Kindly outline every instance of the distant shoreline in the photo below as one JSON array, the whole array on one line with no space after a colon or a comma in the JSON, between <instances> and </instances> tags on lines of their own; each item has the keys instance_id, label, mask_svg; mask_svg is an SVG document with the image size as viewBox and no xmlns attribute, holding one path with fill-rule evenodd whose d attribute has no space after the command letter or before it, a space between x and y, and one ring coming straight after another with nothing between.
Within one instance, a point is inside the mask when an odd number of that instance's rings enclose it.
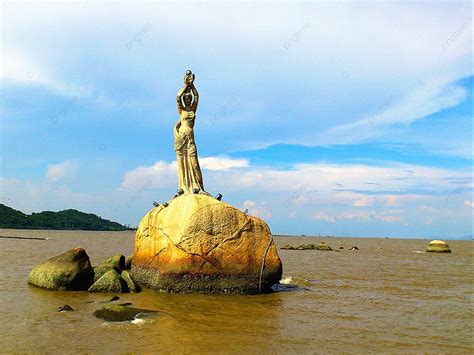
<instances>
[{"instance_id":1,"label":"distant shoreline","mask_svg":"<svg viewBox=\"0 0 474 355\"><path fill-rule=\"evenodd\" d=\"M273 237L296 238L310 238L333 239L376 239L399 240L425 240L425 241L437 239L453 241L472 241L472 239L468 237L464 239L456 239L445 237L374 237L348 236L344 236L300 235L295 235L273 234ZM74 229L51 229L7 228L0 228L0 231L4 230L7 231L17 230L18 231L33 231L44 232L57 231L72 232L70 231L79 232L115 232L113 233L122 232L135 232L137 228L132 228L125 230L96 230ZM43 240L48 238L33 237L25 236L1 236L0 234L0 239L39 239Z\"/></svg>"},{"instance_id":2,"label":"distant shoreline","mask_svg":"<svg viewBox=\"0 0 474 355\"><path fill-rule=\"evenodd\" d=\"M64 210L56 212L52 211L45 211L37 213L26 214L0 203L0 228L9 229L38 230L74 230L97 231L115 231L134 230L134 228L119 223L104 219L99 216L92 213L87 213L72 209Z\"/></svg>"}]
</instances>

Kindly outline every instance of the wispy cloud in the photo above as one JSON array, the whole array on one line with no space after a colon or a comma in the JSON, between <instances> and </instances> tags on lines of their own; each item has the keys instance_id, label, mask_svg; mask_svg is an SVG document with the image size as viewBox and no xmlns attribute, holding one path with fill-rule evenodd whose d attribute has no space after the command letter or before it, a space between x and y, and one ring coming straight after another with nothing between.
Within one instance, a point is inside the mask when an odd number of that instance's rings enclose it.
<instances>
[{"instance_id":1,"label":"wispy cloud","mask_svg":"<svg viewBox=\"0 0 474 355\"><path fill-rule=\"evenodd\" d=\"M78 162L71 160L67 160L57 164L48 164L47 171L45 176L48 181L56 182L62 180L69 179L75 177L78 166Z\"/></svg>"}]
</instances>

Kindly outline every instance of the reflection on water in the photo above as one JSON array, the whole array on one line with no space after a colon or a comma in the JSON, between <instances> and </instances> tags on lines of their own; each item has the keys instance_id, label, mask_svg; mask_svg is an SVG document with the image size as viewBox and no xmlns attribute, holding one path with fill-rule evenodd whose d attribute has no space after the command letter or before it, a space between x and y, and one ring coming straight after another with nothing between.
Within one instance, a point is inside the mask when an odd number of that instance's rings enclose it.
<instances>
[{"instance_id":1,"label":"reflection on water","mask_svg":"<svg viewBox=\"0 0 474 355\"><path fill-rule=\"evenodd\" d=\"M386 239L302 238L275 237L277 245L325 241L334 248L345 247L341 252L278 250L284 265L284 281L273 294L250 296L216 296L161 293L146 289L140 294L122 294L116 303L130 302L136 307L161 311L156 317L114 324L96 318L91 314L112 295L81 292L53 292L26 285L28 272L38 263L76 246L85 247L94 265L115 253L131 254L133 250L133 232L29 231L1 230L0 235L46 237L50 240L26 240L0 239L0 301L4 309L3 325L0 334L1 351L122 352L130 351L203 352L337 352L388 351L469 353L473 351L472 336L472 241L449 242L453 253L448 255L413 253L425 249L427 241ZM65 304L71 305L73 312L57 312L58 307ZM359 251L347 250L357 244Z\"/></svg>"}]
</instances>

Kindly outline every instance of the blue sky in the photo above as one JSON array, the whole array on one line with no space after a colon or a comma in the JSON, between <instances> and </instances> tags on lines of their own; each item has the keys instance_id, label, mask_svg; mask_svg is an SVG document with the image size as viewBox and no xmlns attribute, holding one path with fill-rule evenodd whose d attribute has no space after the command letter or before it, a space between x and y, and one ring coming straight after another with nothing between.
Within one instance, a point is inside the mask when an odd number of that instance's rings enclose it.
<instances>
[{"instance_id":1,"label":"blue sky","mask_svg":"<svg viewBox=\"0 0 474 355\"><path fill-rule=\"evenodd\" d=\"M165 201L175 192L177 183L172 128L177 119L175 97L186 69L194 70L200 97L195 133L205 186L210 193L222 192L226 201L265 219L274 233L317 235L461 238L472 234L472 6L470 2L407 2L225 3L126 3L2 2L2 25L1 171L0 202L26 212L75 208L135 226L155 201Z\"/></svg>"}]
</instances>

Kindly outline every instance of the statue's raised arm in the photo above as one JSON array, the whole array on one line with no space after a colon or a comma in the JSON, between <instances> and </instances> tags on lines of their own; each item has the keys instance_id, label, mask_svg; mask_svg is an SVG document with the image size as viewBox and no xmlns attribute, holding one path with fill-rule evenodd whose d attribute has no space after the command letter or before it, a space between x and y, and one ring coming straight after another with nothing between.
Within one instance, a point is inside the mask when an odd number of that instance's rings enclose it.
<instances>
[{"instance_id":1,"label":"statue's raised arm","mask_svg":"<svg viewBox=\"0 0 474 355\"><path fill-rule=\"evenodd\" d=\"M176 99L177 103L178 113L181 113L182 110L184 110L183 102L182 101L182 97L186 90L187 90L188 86L187 84L183 84L185 85L178 91Z\"/></svg>"}]
</instances>

